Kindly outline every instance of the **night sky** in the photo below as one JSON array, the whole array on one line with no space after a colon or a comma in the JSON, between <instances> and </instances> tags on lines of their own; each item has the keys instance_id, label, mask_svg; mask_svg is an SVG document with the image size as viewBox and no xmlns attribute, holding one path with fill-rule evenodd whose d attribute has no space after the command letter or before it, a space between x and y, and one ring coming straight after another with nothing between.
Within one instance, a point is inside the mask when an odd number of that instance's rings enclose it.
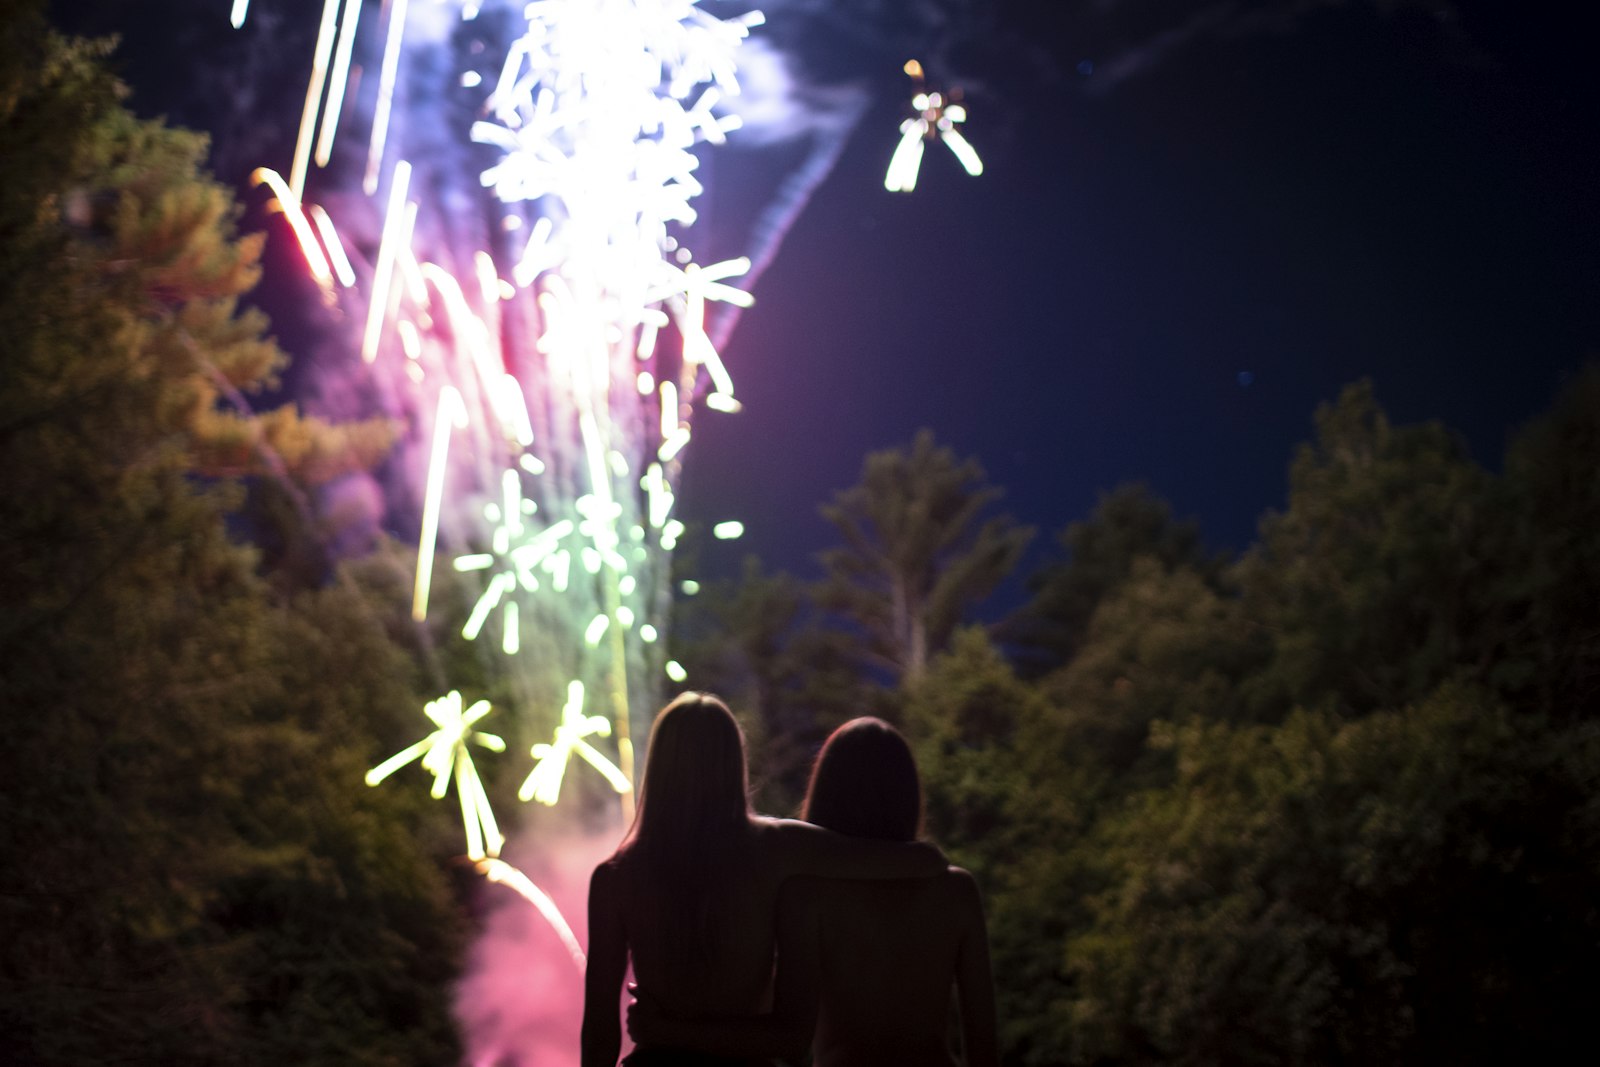
<instances>
[{"instance_id":1,"label":"night sky","mask_svg":"<svg viewBox=\"0 0 1600 1067\"><path fill-rule=\"evenodd\" d=\"M1463 434L1477 459L1496 467L1509 432L1544 408L1564 380L1600 349L1599 81L1576 5L1454 2L1091 0L1087 2L794 2L773 19L817 79L870 86L873 102L833 171L798 218L725 350L745 412L701 415L685 479L688 510L707 521L744 518L747 538L706 561L714 571L746 551L807 577L832 536L816 507L854 481L867 451L907 442L920 426L983 464L1016 517L1040 529L1035 558L1064 524L1086 516L1100 490L1142 479L1221 547L1243 548L1263 510L1282 505L1293 445L1310 437L1313 408L1364 376L1395 420L1439 419ZM228 34L226 0L57 3L56 21L79 32L121 31L133 107L213 132L221 176L237 181L261 149L298 117L299 98L217 91L268 76L303 85L318 5L255 0L256 52ZM935 81L965 88L969 136L988 168L969 178L942 146L931 145L914 195L887 194L881 182L911 90L898 65L918 53ZM744 165L735 157L708 169L709 217L739 200ZM295 325L273 306L278 334L294 352ZM268 38L281 56L258 54Z\"/></svg>"}]
</instances>

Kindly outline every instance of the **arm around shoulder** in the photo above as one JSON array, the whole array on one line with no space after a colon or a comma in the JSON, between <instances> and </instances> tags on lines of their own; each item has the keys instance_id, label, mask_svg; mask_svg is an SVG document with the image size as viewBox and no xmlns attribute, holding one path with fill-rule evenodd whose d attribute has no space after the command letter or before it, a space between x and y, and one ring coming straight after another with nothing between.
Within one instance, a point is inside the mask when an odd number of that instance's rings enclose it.
<instances>
[{"instance_id":1,"label":"arm around shoulder","mask_svg":"<svg viewBox=\"0 0 1600 1067\"><path fill-rule=\"evenodd\" d=\"M775 849L783 876L806 875L838 878L871 879L925 878L935 876L946 868L947 861L939 849L927 842L893 842L843 835L803 821L783 819L762 819L762 823Z\"/></svg>"}]
</instances>

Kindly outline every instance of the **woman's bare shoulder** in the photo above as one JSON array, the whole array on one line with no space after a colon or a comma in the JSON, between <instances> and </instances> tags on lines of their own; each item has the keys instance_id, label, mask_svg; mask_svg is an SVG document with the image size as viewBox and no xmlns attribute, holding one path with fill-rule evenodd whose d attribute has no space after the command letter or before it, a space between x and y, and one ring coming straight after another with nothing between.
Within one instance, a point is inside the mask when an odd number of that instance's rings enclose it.
<instances>
[{"instance_id":1,"label":"woman's bare shoulder","mask_svg":"<svg viewBox=\"0 0 1600 1067\"><path fill-rule=\"evenodd\" d=\"M590 883L592 889L597 890L609 888L615 884L620 875L618 857L614 855L599 862L592 871Z\"/></svg>"},{"instance_id":2,"label":"woman's bare shoulder","mask_svg":"<svg viewBox=\"0 0 1600 1067\"><path fill-rule=\"evenodd\" d=\"M590 882L591 892L619 893L628 880L632 869L637 866L636 857L632 858L632 863L627 849L623 848L598 863L593 870Z\"/></svg>"}]
</instances>

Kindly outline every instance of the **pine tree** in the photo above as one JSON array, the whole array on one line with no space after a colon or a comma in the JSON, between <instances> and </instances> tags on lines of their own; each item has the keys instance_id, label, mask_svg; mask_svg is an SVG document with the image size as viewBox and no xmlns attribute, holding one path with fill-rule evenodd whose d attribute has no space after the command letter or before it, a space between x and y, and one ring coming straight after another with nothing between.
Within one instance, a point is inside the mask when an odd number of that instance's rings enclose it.
<instances>
[{"instance_id":1,"label":"pine tree","mask_svg":"<svg viewBox=\"0 0 1600 1067\"><path fill-rule=\"evenodd\" d=\"M270 476L296 488L372 461L390 432L379 424L327 427L285 408L251 417L230 396L267 385L284 358L237 299L255 280L259 240L235 235L232 198L199 170L204 139L130 117L102 63L106 45L61 39L30 9L0 19L0 288L0 580L7 608L0 618L0 854L0 1014L10 1063L355 1063L446 1062L452 1053L447 992L459 932L437 867L409 841L431 824L413 806L362 787L360 772L376 754L371 727L419 706L410 659L386 637L383 614L346 587L284 600L257 576L258 554L228 538L227 510L241 498L233 476Z\"/></svg>"},{"instance_id":2,"label":"pine tree","mask_svg":"<svg viewBox=\"0 0 1600 1067\"><path fill-rule=\"evenodd\" d=\"M1015 565L1033 532L1004 516L982 517L1002 492L987 483L976 460L958 462L952 451L936 444L930 431L923 430L908 447L874 452L865 459L859 483L836 494L822 512L843 536L846 544L822 554L826 577L819 599L862 629L867 663L899 681L915 681L925 672L931 655L944 648L967 611L990 593Z\"/></svg>"}]
</instances>

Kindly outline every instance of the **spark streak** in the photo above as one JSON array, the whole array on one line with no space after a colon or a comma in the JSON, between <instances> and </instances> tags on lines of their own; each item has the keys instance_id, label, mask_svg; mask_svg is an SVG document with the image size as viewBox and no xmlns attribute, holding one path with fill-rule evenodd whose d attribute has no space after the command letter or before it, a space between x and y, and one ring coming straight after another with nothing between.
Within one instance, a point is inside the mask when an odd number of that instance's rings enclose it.
<instances>
[{"instance_id":1,"label":"spark streak","mask_svg":"<svg viewBox=\"0 0 1600 1067\"><path fill-rule=\"evenodd\" d=\"M413 601L413 618L419 622L425 620L440 516L447 456L452 427L465 428L467 420L465 408L459 392L452 386L446 386L441 390L435 421L434 436L428 472Z\"/></svg>"},{"instance_id":2,"label":"spark streak","mask_svg":"<svg viewBox=\"0 0 1600 1067\"><path fill-rule=\"evenodd\" d=\"M407 0L395 0L389 12L388 31L381 71L377 105L375 111L366 172L362 187L368 196L376 195L390 120L393 95L397 78L401 45L403 38L408 6Z\"/></svg>"},{"instance_id":3,"label":"spark streak","mask_svg":"<svg viewBox=\"0 0 1600 1067\"><path fill-rule=\"evenodd\" d=\"M331 299L333 275L327 259L318 243L317 237L301 206L300 198L275 171L262 167L253 172L252 181L257 184L265 184L269 186L292 229L314 278L323 291L325 298Z\"/></svg>"},{"instance_id":4,"label":"spark streak","mask_svg":"<svg viewBox=\"0 0 1600 1067\"><path fill-rule=\"evenodd\" d=\"M518 797L524 801L534 800L551 807L558 801L566 769L572 755L578 755L600 772L618 794L627 793L633 788L619 768L583 739L590 736L608 737L611 731L608 719L603 716L588 716L583 713L585 689L582 682L574 680L569 683L567 700L552 742L535 744L530 751L537 763L519 789Z\"/></svg>"},{"instance_id":5,"label":"spark streak","mask_svg":"<svg viewBox=\"0 0 1600 1067\"><path fill-rule=\"evenodd\" d=\"M480 860L476 866L490 882L505 885L517 892L536 907L562 941L581 975L586 968L586 956L571 928L552 899L520 870L498 858Z\"/></svg>"},{"instance_id":6,"label":"spark streak","mask_svg":"<svg viewBox=\"0 0 1600 1067\"><path fill-rule=\"evenodd\" d=\"M338 234L330 217L320 205L312 204L307 207L307 214L315 225L336 276L342 285L347 288L353 287L356 283L355 273Z\"/></svg>"},{"instance_id":7,"label":"spark streak","mask_svg":"<svg viewBox=\"0 0 1600 1067\"><path fill-rule=\"evenodd\" d=\"M289 183L297 198L303 193L305 179L312 148L313 133L326 79L330 54L333 48L338 0L325 0L315 48L312 71L308 85Z\"/></svg>"},{"instance_id":8,"label":"spark streak","mask_svg":"<svg viewBox=\"0 0 1600 1067\"><path fill-rule=\"evenodd\" d=\"M314 159L320 167L325 167L329 162L346 91L353 47L362 4L361 0L345 0L344 12L326 108Z\"/></svg>"},{"instance_id":9,"label":"spark streak","mask_svg":"<svg viewBox=\"0 0 1600 1067\"><path fill-rule=\"evenodd\" d=\"M464 711L460 691L452 692L427 704L423 711L437 727L432 733L368 771L365 777L366 784L375 787L396 770L420 757L422 767L435 776L431 794L436 799L443 799L453 776L461 808L469 857L478 861L497 854L504 842L467 746L473 743L497 752L504 751L505 743L500 737L472 729L473 725L491 711L488 700L479 700Z\"/></svg>"},{"instance_id":10,"label":"spark streak","mask_svg":"<svg viewBox=\"0 0 1600 1067\"><path fill-rule=\"evenodd\" d=\"M409 234L401 235L407 229L405 207L411 171L410 163L402 161L397 164L391 177L390 199L374 274L373 287L362 348L362 357L368 364L376 360L382 325L389 307L389 287L400 245L409 239Z\"/></svg>"}]
</instances>

